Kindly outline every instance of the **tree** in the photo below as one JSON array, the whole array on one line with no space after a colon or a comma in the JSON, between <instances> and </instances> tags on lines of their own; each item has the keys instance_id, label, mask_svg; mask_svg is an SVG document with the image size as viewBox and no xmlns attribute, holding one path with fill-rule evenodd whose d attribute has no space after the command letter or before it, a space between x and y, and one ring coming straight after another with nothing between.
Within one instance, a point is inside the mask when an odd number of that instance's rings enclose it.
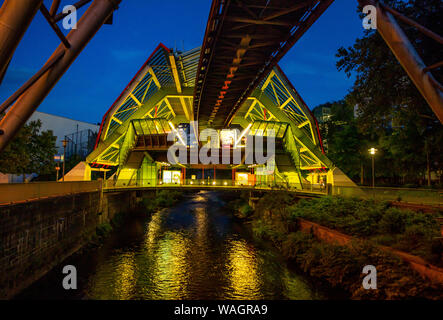
<instances>
[{"instance_id":1,"label":"tree","mask_svg":"<svg viewBox=\"0 0 443 320\"><path fill-rule=\"evenodd\" d=\"M426 177L430 185L430 171L441 172L443 164L443 150L442 137L443 127L416 88L378 33L374 31L366 31L364 37L357 39L353 46L348 48L340 48L337 53L337 68L345 72L349 76L353 73L357 76L352 89L346 99L348 104L358 106L358 116L356 120L360 132L368 135L370 141L376 142L386 158L393 162L383 161L381 169L393 178L398 175L402 177L403 183L407 177L421 181ZM391 0L385 2L419 23L435 31L442 30L443 3L439 0L413 0L407 1ZM433 64L441 60L443 53L443 47L433 40L427 37L411 27L402 25L403 29L427 65ZM443 82L443 73L441 71L433 73L437 80Z\"/></svg>"},{"instance_id":2,"label":"tree","mask_svg":"<svg viewBox=\"0 0 443 320\"><path fill-rule=\"evenodd\" d=\"M45 175L54 172L54 155L56 152L56 145L55 147L56 138L51 131L46 131L40 132L42 123L39 121L33 121L23 126L15 137L0 154L0 172L16 174L22 175L31 173L35 173L39 175Z\"/></svg>"}]
</instances>

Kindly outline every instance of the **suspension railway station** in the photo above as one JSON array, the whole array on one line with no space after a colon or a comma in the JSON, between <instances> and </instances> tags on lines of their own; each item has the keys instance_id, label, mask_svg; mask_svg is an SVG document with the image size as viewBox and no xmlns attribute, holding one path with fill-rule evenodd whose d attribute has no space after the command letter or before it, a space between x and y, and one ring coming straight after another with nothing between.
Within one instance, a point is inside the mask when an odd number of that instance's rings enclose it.
<instances>
[{"instance_id":1,"label":"suspension railway station","mask_svg":"<svg viewBox=\"0 0 443 320\"><path fill-rule=\"evenodd\" d=\"M231 186L236 185L265 185L284 184L296 189L309 188L311 183L319 184L321 180L334 183L334 172L340 172L324 154L316 121L309 109L278 65L263 79L255 90L248 96L229 121L229 126L224 128L221 121L215 121L219 110L227 110L229 105L221 106L230 94L229 89L234 80L223 80L214 105L202 105L198 115L194 110L194 94L201 49L196 48L187 52L175 52L160 44L104 116L95 150L88 156L84 174L85 180L90 180L92 171L102 171L109 181L109 185L120 186L156 186L164 184L201 184ZM218 159L209 164L185 162L172 165L167 158L167 152L173 143L184 145L189 149L198 148L198 144L190 139L209 127L214 127L219 137L207 143L221 155L224 149L230 149L230 154L237 148L243 150L240 163ZM276 145L273 173L262 170L264 166L245 162L245 139L258 135L265 136L270 132L274 132ZM191 126L197 115L199 125ZM167 139L171 132L175 139ZM341 181L347 177L339 175Z\"/></svg>"}]
</instances>

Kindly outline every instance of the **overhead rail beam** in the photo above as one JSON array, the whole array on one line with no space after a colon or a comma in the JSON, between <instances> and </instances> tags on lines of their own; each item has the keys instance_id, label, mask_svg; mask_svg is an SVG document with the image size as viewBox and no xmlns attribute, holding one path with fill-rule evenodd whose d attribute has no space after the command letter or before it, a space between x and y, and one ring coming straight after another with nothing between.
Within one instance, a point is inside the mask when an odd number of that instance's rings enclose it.
<instances>
[{"instance_id":1,"label":"overhead rail beam","mask_svg":"<svg viewBox=\"0 0 443 320\"><path fill-rule=\"evenodd\" d=\"M212 4L204 38L197 74L194 95L194 119L198 120L199 126L203 128L210 125L216 128L227 127L243 103L283 56L330 5L334 0L319 0L301 1L295 4L293 0L253 0L233 1L214 0Z\"/></svg>"},{"instance_id":2,"label":"overhead rail beam","mask_svg":"<svg viewBox=\"0 0 443 320\"><path fill-rule=\"evenodd\" d=\"M299 20L292 27L290 31L277 46L271 54L264 62L258 72L242 93L235 103L225 121L223 126L225 127L229 126L238 110L244 102L252 93L259 84L266 76L277 64L280 60L289 50L303 35L324 12L328 7L332 4L333 0L324 0L320 1L314 1L312 6L307 8L303 7L303 14Z\"/></svg>"}]
</instances>

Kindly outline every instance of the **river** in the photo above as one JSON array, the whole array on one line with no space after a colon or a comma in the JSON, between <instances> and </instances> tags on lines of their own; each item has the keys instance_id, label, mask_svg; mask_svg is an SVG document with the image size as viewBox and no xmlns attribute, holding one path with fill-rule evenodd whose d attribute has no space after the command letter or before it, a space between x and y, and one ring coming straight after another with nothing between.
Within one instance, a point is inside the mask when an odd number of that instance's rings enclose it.
<instances>
[{"instance_id":1,"label":"river","mask_svg":"<svg viewBox=\"0 0 443 320\"><path fill-rule=\"evenodd\" d=\"M304 276L287 266L286 262L275 249L252 238L249 229L229 212L221 196L217 192L201 191L197 193L187 194L183 200L172 208L165 209L151 215L141 215L127 218L123 225L113 232L105 241L101 247L70 258L18 296L19 299L324 299L329 295L313 284ZM77 268L78 282L78 290L64 290L62 286L62 268L68 264L73 265Z\"/></svg>"}]
</instances>

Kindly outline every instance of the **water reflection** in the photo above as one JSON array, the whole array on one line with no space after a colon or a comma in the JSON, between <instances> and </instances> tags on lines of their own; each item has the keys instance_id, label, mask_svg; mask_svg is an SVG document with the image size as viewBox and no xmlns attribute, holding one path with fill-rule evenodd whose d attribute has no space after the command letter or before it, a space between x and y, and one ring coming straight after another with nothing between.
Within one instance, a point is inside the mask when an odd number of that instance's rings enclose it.
<instances>
[{"instance_id":1,"label":"water reflection","mask_svg":"<svg viewBox=\"0 0 443 320\"><path fill-rule=\"evenodd\" d=\"M273 251L261 248L248 238L244 225L234 222L224 209L225 205L214 192L202 192L193 195L176 207L152 214L148 222L139 221L144 225L142 234L133 237L132 241L119 241L122 245L112 248L100 258L94 271L89 274L83 297L91 299L276 299L311 299L321 297L310 286L304 278L288 270L278 254Z\"/></svg>"},{"instance_id":2,"label":"water reflection","mask_svg":"<svg viewBox=\"0 0 443 320\"><path fill-rule=\"evenodd\" d=\"M260 299L264 297L261 291L261 279L259 276L257 261L254 248L248 244L245 240L233 240L229 242L227 265L226 263L227 274L229 278L230 285L225 298L232 299Z\"/></svg>"}]
</instances>

